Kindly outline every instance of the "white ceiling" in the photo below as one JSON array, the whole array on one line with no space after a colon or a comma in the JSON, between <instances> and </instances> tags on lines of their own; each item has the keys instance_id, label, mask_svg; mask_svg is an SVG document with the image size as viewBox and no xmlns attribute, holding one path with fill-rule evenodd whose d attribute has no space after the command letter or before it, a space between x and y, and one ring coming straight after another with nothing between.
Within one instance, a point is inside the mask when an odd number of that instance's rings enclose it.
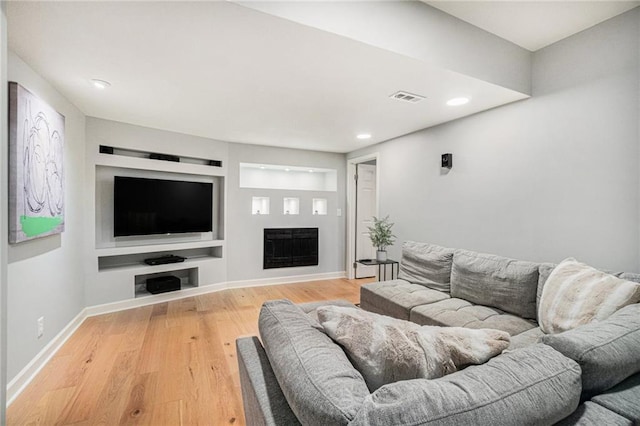
<instances>
[{"instance_id":1,"label":"white ceiling","mask_svg":"<svg viewBox=\"0 0 640 426\"><path fill-rule=\"evenodd\" d=\"M557 0L537 1L467 1L444 0L433 1L422 0L426 3L456 17L503 38L531 51L535 51L611 18L640 5L640 1L561 1Z\"/></svg>"},{"instance_id":2,"label":"white ceiling","mask_svg":"<svg viewBox=\"0 0 640 426\"><path fill-rule=\"evenodd\" d=\"M526 97L522 94L473 78L430 66L420 61L228 2L20 2L7 2L9 47L87 115L221 140L337 152L348 152L362 147ZM426 96L426 100L416 104L403 103L388 98L399 89ZM460 95L470 96L473 102L461 107L447 107L445 100ZM105 79L113 84L108 90L98 91L90 85L90 78ZM355 135L364 132L374 135L369 141L356 140Z\"/></svg>"}]
</instances>

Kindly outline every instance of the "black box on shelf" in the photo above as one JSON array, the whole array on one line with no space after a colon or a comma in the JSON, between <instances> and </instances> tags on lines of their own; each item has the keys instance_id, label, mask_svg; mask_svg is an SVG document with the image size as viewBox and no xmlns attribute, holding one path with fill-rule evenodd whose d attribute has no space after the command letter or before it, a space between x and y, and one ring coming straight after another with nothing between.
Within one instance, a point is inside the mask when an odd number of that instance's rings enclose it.
<instances>
[{"instance_id":1,"label":"black box on shelf","mask_svg":"<svg viewBox=\"0 0 640 426\"><path fill-rule=\"evenodd\" d=\"M110 146L100 145L99 148L99 152L105 154L114 154L114 148Z\"/></svg>"},{"instance_id":2,"label":"black box on shelf","mask_svg":"<svg viewBox=\"0 0 640 426\"><path fill-rule=\"evenodd\" d=\"M171 275L157 277L151 278L146 279L146 288L148 292L152 294L156 294L173 291L180 290L181 288L181 282L179 278Z\"/></svg>"}]
</instances>

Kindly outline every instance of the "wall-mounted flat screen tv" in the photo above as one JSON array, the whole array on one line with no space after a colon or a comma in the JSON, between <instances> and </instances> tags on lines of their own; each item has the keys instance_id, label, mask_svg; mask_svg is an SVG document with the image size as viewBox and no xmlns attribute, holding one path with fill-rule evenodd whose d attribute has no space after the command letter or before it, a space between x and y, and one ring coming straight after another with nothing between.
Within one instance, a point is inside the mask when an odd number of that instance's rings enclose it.
<instances>
[{"instance_id":1,"label":"wall-mounted flat screen tv","mask_svg":"<svg viewBox=\"0 0 640 426\"><path fill-rule=\"evenodd\" d=\"M181 181L115 176L114 185L114 237L143 235L212 232L213 184L189 181Z\"/></svg>"}]
</instances>

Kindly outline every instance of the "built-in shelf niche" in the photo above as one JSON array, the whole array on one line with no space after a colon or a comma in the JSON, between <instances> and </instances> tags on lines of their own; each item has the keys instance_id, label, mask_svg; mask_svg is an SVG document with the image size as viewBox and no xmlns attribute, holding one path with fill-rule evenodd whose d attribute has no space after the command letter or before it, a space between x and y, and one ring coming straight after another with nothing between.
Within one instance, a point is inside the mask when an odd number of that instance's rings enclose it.
<instances>
[{"instance_id":1,"label":"built-in shelf niche","mask_svg":"<svg viewBox=\"0 0 640 426\"><path fill-rule=\"evenodd\" d=\"M180 170L198 172L199 165L181 163L163 162L180 168L170 172L162 170L139 169L140 162L148 162L149 159L102 154L109 160L131 160L130 164L120 165L115 162L110 165L96 165L95 172L96 183L95 188L95 248L100 249L134 247L146 247L147 252L158 251L157 247L169 244L198 244L220 240L224 240L224 194L225 180L224 176L219 176L174 172ZM211 183L213 187L212 232L168 234L125 236L127 237L114 237L114 184L115 176ZM206 166L208 170L219 170L219 168Z\"/></svg>"},{"instance_id":2,"label":"built-in shelf niche","mask_svg":"<svg viewBox=\"0 0 640 426\"><path fill-rule=\"evenodd\" d=\"M136 298L139 297L152 296L146 289L146 281L150 278L155 278L170 275L174 276L180 279L181 286L181 290L198 287L199 285L199 273L198 268L186 268L167 272L153 273L137 275L134 276L134 293Z\"/></svg>"},{"instance_id":3,"label":"built-in shelf niche","mask_svg":"<svg viewBox=\"0 0 640 426\"><path fill-rule=\"evenodd\" d=\"M222 246L214 246L212 247L203 247L187 249L170 250L154 252L120 254L101 256L98 257L98 270L101 271L122 269L137 268L179 268L186 263L190 263L190 261L206 259L223 259L223 250ZM185 258L185 262L157 265L152 266L145 264L144 260L148 258L164 256L165 255L177 255Z\"/></svg>"},{"instance_id":4,"label":"built-in shelf niche","mask_svg":"<svg viewBox=\"0 0 640 426\"><path fill-rule=\"evenodd\" d=\"M299 198L289 198L285 197L284 199L283 197L283 213L286 215L298 215L299 213L299 204L300 206Z\"/></svg>"},{"instance_id":5,"label":"built-in shelf niche","mask_svg":"<svg viewBox=\"0 0 640 426\"><path fill-rule=\"evenodd\" d=\"M270 211L270 197L252 197L252 215L269 215Z\"/></svg>"},{"instance_id":6,"label":"built-in shelf niche","mask_svg":"<svg viewBox=\"0 0 640 426\"><path fill-rule=\"evenodd\" d=\"M292 190L317 191L337 191L337 170L324 168L280 165L275 165L252 163L240 163L240 188L247 188L269 189Z\"/></svg>"},{"instance_id":7,"label":"built-in shelf niche","mask_svg":"<svg viewBox=\"0 0 640 426\"><path fill-rule=\"evenodd\" d=\"M312 214L315 215L327 215L327 199L323 198L314 198L312 201Z\"/></svg>"}]
</instances>

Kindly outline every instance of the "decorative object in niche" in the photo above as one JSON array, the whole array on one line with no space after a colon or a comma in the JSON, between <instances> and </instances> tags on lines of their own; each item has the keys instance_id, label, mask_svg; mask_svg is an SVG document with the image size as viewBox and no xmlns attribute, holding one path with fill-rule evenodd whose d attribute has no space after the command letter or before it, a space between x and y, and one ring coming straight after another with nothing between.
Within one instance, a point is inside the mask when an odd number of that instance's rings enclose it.
<instances>
[{"instance_id":1,"label":"decorative object in niche","mask_svg":"<svg viewBox=\"0 0 640 426\"><path fill-rule=\"evenodd\" d=\"M299 198L284 198L283 201L283 213L286 215L298 215L299 213Z\"/></svg>"},{"instance_id":2,"label":"decorative object in niche","mask_svg":"<svg viewBox=\"0 0 640 426\"><path fill-rule=\"evenodd\" d=\"M327 215L327 199L323 198L314 198L312 201L312 214L315 215Z\"/></svg>"},{"instance_id":3,"label":"decorative object in niche","mask_svg":"<svg viewBox=\"0 0 640 426\"><path fill-rule=\"evenodd\" d=\"M376 261L387 261L387 255L386 248L395 242L395 236L392 232L392 228L394 224L389 222L389 215L382 219L378 219L375 215L373 218L373 226L368 227L370 239L374 247L377 247Z\"/></svg>"},{"instance_id":4,"label":"decorative object in niche","mask_svg":"<svg viewBox=\"0 0 640 426\"><path fill-rule=\"evenodd\" d=\"M252 215L268 215L270 208L270 201L269 197L252 197Z\"/></svg>"},{"instance_id":5,"label":"decorative object in niche","mask_svg":"<svg viewBox=\"0 0 640 426\"><path fill-rule=\"evenodd\" d=\"M9 82L9 243L15 243L64 232L64 175L63 170L65 117L18 83Z\"/></svg>"}]
</instances>

